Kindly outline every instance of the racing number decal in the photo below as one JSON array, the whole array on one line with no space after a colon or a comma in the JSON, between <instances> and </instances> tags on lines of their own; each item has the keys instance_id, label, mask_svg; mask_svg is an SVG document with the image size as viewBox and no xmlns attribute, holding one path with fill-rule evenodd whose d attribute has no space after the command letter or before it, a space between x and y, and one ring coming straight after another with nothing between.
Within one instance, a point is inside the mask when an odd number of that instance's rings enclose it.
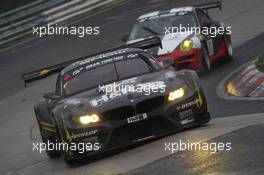
<instances>
[{"instance_id":1,"label":"racing number decal","mask_svg":"<svg viewBox=\"0 0 264 175\"><path fill-rule=\"evenodd\" d=\"M207 42L208 52L209 56L215 55L214 54L214 49L213 42L212 38L208 39Z\"/></svg>"}]
</instances>

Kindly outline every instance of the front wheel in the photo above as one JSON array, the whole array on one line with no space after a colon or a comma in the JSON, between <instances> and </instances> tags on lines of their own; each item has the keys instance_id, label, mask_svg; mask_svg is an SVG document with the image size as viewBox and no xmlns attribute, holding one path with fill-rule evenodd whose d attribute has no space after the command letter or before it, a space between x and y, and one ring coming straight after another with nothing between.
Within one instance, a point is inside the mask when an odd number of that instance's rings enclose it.
<instances>
[{"instance_id":1,"label":"front wheel","mask_svg":"<svg viewBox=\"0 0 264 175\"><path fill-rule=\"evenodd\" d=\"M64 161L67 165L74 165L72 164L76 163L76 159L74 159L69 155L68 154L70 153L67 153L67 150L61 150L61 156L63 157Z\"/></svg>"},{"instance_id":2,"label":"front wheel","mask_svg":"<svg viewBox=\"0 0 264 175\"><path fill-rule=\"evenodd\" d=\"M203 69L202 67L203 72L209 73L211 70L211 66L210 57L208 52L205 46L202 46L201 50L202 54L202 61Z\"/></svg>"},{"instance_id":3,"label":"front wheel","mask_svg":"<svg viewBox=\"0 0 264 175\"><path fill-rule=\"evenodd\" d=\"M54 145L53 147L52 145L52 149L48 149L49 144L54 144L55 146L56 141L57 142L53 136L51 136L45 132L41 131L41 135L43 143L47 144L46 145L46 153L51 159L54 158L60 157L60 154L58 150L55 150Z\"/></svg>"},{"instance_id":4,"label":"front wheel","mask_svg":"<svg viewBox=\"0 0 264 175\"><path fill-rule=\"evenodd\" d=\"M224 37L225 46L226 50L226 54L225 59L227 61L232 61L233 59L233 49L231 39L232 38L228 35Z\"/></svg>"},{"instance_id":5,"label":"front wheel","mask_svg":"<svg viewBox=\"0 0 264 175\"><path fill-rule=\"evenodd\" d=\"M58 123L57 128L58 137L60 138L59 141L62 146L60 150L60 154L64 161L67 165L71 165L77 162L75 161L77 160L74 156L73 152L71 150L71 146L70 142L67 142L65 136L66 138L65 133L66 133L65 131L62 123Z\"/></svg>"},{"instance_id":6,"label":"front wheel","mask_svg":"<svg viewBox=\"0 0 264 175\"><path fill-rule=\"evenodd\" d=\"M42 140L43 144L44 142L46 146L46 153L49 157L50 158L55 158L60 156L60 155L59 151L54 148L54 146L57 142L56 132L56 128L51 128L54 126L50 126L50 124L43 122L41 122L40 117L38 110L35 109L35 113L39 128L40 133Z\"/></svg>"}]
</instances>

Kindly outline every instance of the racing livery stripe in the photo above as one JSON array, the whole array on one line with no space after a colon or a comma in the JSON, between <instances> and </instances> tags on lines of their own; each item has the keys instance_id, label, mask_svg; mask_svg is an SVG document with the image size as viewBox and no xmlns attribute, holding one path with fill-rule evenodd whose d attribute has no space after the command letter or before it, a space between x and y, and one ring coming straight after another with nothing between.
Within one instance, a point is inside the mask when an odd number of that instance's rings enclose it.
<instances>
[{"instance_id":1,"label":"racing livery stripe","mask_svg":"<svg viewBox=\"0 0 264 175\"><path fill-rule=\"evenodd\" d=\"M40 122L40 124L46 126L54 128L55 126L55 125L48 123L44 122Z\"/></svg>"},{"instance_id":2,"label":"racing livery stripe","mask_svg":"<svg viewBox=\"0 0 264 175\"><path fill-rule=\"evenodd\" d=\"M48 127L42 126L41 128L44 130L51 132L56 133L56 130Z\"/></svg>"}]
</instances>

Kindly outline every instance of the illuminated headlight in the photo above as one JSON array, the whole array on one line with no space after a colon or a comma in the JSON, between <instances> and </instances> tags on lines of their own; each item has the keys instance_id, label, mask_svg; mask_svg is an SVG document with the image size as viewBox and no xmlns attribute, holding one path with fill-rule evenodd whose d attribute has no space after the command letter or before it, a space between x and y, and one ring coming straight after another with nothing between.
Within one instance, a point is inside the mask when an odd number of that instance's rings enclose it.
<instances>
[{"instance_id":1,"label":"illuminated headlight","mask_svg":"<svg viewBox=\"0 0 264 175\"><path fill-rule=\"evenodd\" d=\"M173 101L184 96L185 92L184 88L180 88L172 92L170 92L168 99L169 101Z\"/></svg>"},{"instance_id":2,"label":"illuminated headlight","mask_svg":"<svg viewBox=\"0 0 264 175\"><path fill-rule=\"evenodd\" d=\"M80 116L78 118L78 122L85 125L92 123L96 123L96 122L100 121L100 119L98 115L94 114L90 115L86 115Z\"/></svg>"},{"instance_id":3,"label":"illuminated headlight","mask_svg":"<svg viewBox=\"0 0 264 175\"><path fill-rule=\"evenodd\" d=\"M188 40L184 40L180 45L180 49L182 52L186 52L190 51L193 47L193 41L190 39L186 39Z\"/></svg>"}]
</instances>

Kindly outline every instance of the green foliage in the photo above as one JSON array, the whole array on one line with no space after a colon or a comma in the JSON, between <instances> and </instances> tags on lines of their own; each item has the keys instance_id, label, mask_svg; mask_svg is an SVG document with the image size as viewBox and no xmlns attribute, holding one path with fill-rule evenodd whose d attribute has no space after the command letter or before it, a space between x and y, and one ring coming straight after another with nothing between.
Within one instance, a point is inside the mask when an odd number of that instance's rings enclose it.
<instances>
[{"instance_id":1,"label":"green foliage","mask_svg":"<svg viewBox=\"0 0 264 175\"><path fill-rule=\"evenodd\" d=\"M255 64L256 64L257 69L262 72L264 72L264 52L260 54L258 58L258 59Z\"/></svg>"}]
</instances>

